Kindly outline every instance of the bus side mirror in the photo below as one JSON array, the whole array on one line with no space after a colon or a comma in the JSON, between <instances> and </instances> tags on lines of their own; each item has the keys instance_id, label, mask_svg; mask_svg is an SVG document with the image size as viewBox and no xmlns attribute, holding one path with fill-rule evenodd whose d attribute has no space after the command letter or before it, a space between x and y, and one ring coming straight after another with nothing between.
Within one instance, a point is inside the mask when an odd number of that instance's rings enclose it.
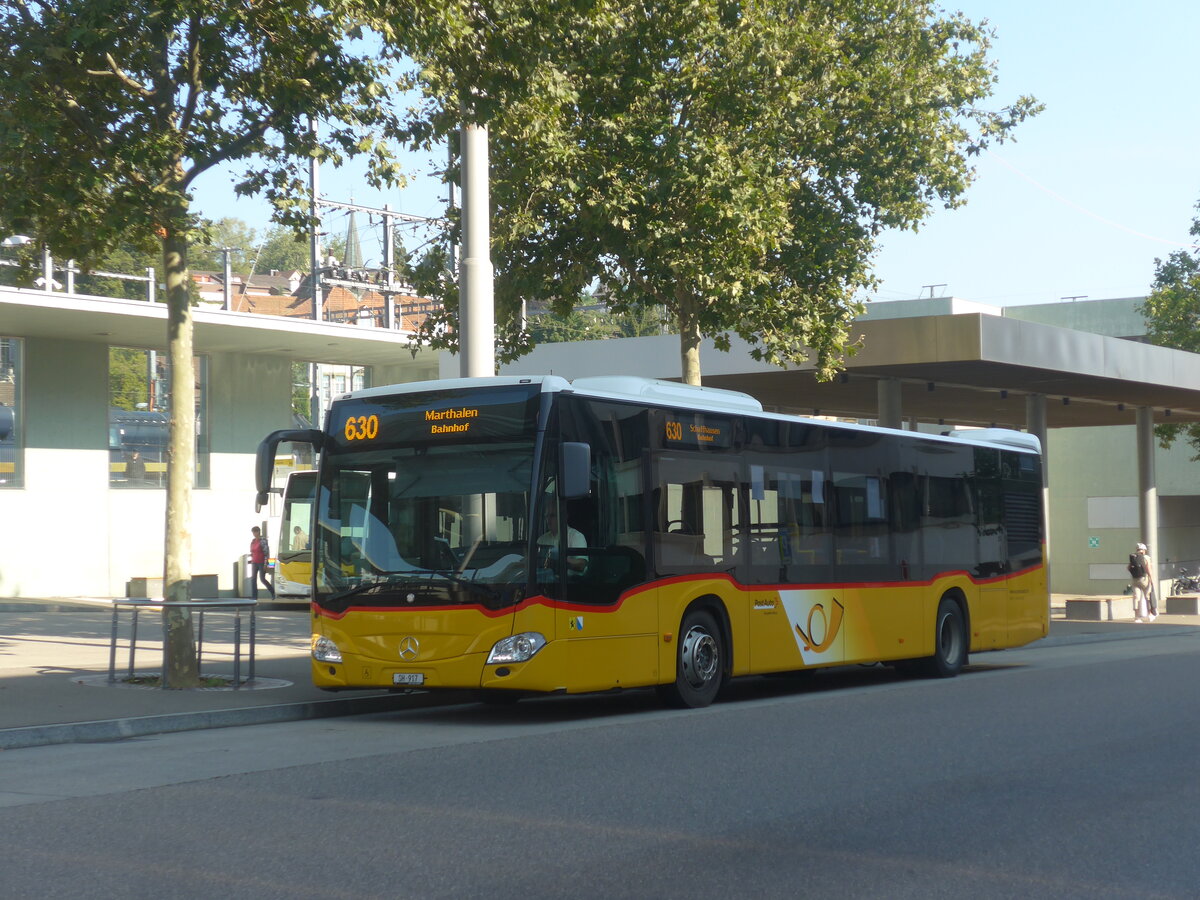
<instances>
[{"instance_id":1,"label":"bus side mirror","mask_svg":"<svg viewBox=\"0 0 1200 900\"><path fill-rule=\"evenodd\" d=\"M580 442L564 442L561 446L560 466L561 496L565 499L578 499L589 495L591 483L591 456L589 444Z\"/></svg>"},{"instance_id":2,"label":"bus side mirror","mask_svg":"<svg viewBox=\"0 0 1200 900\"><path fill-rule=\"evenodd\" d=\"M311 444L318 452L323 448L324 436L321 431L313 429L296 430L288 429L271 432L257 447L255 467L256 485L256 512L260 511L267 502L270 493L282 493L282 491L271 487L272 476L274 469L276 451L279 444L286 441Z\"/></svg>"}]
</instances>

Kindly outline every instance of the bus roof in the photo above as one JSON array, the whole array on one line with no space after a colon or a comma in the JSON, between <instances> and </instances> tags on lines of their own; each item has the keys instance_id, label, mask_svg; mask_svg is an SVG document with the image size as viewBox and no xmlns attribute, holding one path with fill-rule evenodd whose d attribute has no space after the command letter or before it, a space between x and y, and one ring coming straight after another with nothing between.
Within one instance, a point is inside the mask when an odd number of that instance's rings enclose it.
<instances>
[{"instance_id":1,"label":"bus roof","mask_svg":"<svg viewBox=\"0 0 1200 900\"><path fill-rule=\"evenodd\" d=\"M1000 447L1035 453L1041 453L1041 445L1037 436L1030 433L1000 428L966 429L935 434L908 431L841 421L834 422L789 414L765 412L758 400L745 393L635 376L588 376L571 381L556 375L504 376L442 379L369 388L341 395L338 399L356 399L441 390L466 391L484 388L520 385L538 385L541 392L570 392L600 399L632 400L639 403L723 414L738 413L788 421L804 421L852 430L901 432L914 437Z\"/></svg>"}]
</instances>

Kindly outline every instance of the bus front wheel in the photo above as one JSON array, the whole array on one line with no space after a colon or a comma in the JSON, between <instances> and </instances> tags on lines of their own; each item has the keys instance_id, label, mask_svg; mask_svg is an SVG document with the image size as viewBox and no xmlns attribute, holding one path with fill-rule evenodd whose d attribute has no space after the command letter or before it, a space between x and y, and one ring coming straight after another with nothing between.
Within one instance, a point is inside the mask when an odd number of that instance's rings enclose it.
<instances>
[{"instance_id":1,"label":"bus front wheel","mask_svg":"<svg viewBox=\"0 0 1200 900\"><path fill-rule=\"evenodd\" d=\"M674 683L660 686L659 693L669 705L687 708L698 708L710 705L716 697L722 685L726 664L726 654L722 632L712 614L703 610L693 610L685 615L680 628L676 657L676 677Z\"/></svg>"}]
</instances>

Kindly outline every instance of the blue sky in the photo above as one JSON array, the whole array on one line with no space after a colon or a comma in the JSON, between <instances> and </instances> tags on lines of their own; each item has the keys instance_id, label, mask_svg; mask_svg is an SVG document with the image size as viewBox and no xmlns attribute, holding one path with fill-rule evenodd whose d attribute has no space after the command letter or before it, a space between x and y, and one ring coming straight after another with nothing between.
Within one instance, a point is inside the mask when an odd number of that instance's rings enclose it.
<instances>
[{"instance_id":1,"label":"blue sky","mask_svg":"<svg viewBox=\"0 0 1200 900\"><path fill-rule=\"evenodd\" d=\"M1095 299L1144 295L1153 279L1154 260L1190 244L1189 228L1200 193L1200 132L1193 73L1200 19L1197 0L1148 0L1140 5L1110 0L961 0L945 4L977 20L986 18L997 33L993 50L999 81L992 99L997 107L1030 93L1046 104L1045 112L1018 128L1017 138L976 159L978 178L966 195L966 206L936 212L917 233L886 233L874 264L882 285L872 299L883 301L944 294L1002 305L1048 302L1075 295ZM446 188L421 170L425 161L413 156L414 177L408 189L385 195L370 190L353 171L322 170L321 190L325 197L393 208L420 215L439 215ZM234 198L224 175L212 172L199 184L199 207L208 217L236 216L263 230L269 214L262 201ZM360 216L359 228L366 258L379 255ZM345 215L330 214L325 223L330 233L345 233Z\"/></svg>"}]
</instances>

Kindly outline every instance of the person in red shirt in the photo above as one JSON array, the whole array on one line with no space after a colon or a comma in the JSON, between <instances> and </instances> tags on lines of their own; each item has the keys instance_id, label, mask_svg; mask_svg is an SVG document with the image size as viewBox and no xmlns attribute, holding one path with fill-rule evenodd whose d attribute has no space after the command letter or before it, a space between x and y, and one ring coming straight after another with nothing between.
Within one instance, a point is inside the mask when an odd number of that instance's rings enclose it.
<instances>
[{"instance_id":1,"label":"person in red shirt","mask_svg":"<svg viewBox=\"0 0 1200 900\"><path fill-rule=\"evenodd\" d=\"M257 601L258 595L258 583L260 579L270 593L272 599L275 599L273 585L267 576L266 569L269 558L269 543L262 535L259 527L255 525L252 529L252 539L250 547L250 558L252 567L251 598Z\"/></svg>"}]
</instances>

